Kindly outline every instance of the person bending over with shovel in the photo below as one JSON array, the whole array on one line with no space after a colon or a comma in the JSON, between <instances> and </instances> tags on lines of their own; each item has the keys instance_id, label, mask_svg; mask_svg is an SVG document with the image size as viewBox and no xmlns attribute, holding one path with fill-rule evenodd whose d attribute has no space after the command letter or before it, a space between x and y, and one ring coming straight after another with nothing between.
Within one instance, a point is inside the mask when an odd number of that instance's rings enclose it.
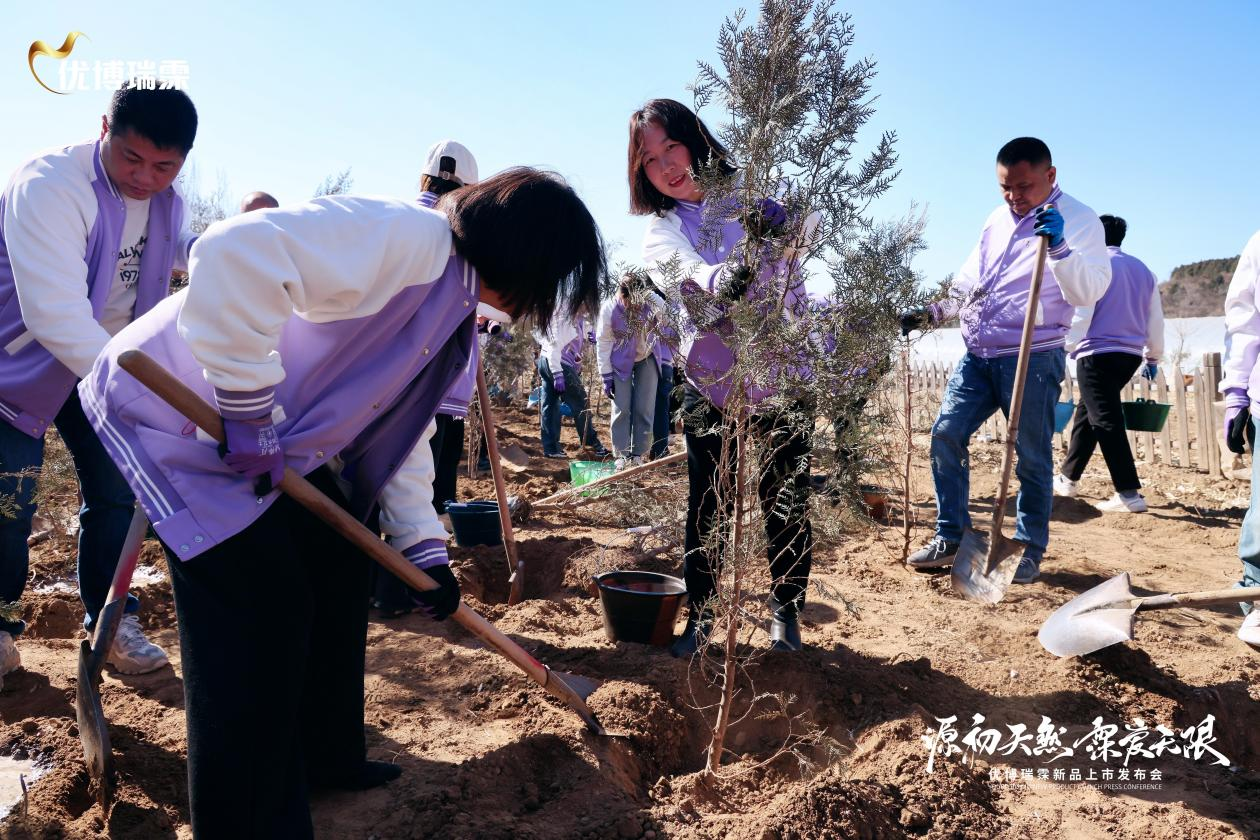
<instances>
[{"instance_id":1,"label":"person bending over with shovel","mask_svg":"<svg viewBox=\"0 0 1260 840\"><path fill-rule=\"evenodd\" d=\"M1015 386L1015 374L1040 237L1048 238L1048 261L1042 279L1016 445L1019 489L1015 539L1025 545L1014 579L1018 584L1035 582L1048 541L1052 498L1054 408L1065 371L1065 340L1075 307L1092 305L1106 292L1112 275L1102 226L1095 212L1060 189L1048 147L1041 140L1021 136L1001 147L996 158L997 179L1004 201L986 220L978 243L958 273L947 299L900 315L903 333L959 316L967 351L948 383L932 432L931 459L938 510L936 533L931 542L908 558L907 565L924 570L950 568L970 521L968 440L996 410L1008 412Z\"/></svg>"},{"instance_id":2,"label":"person bending over with shovel","mask_svg":"<svg viewBox=\"0 0 1260 840\"><path fill-rule=\"evenodd\" d=\"M0 602L17 602L24 590L28 568L27 542L35 509L35 478L43 463L45 431L54 424L72 456L83 499L79 513L78 576L89 635L105 602L134 511L134 495L89 427L74 386L88 371L110 337L167 296L172 270L185 268L192 235L186 228L184 203L174 183L196 138L197 114L188 96L180 90L145 90L127 84L114 93L97 140L47 151L19 167L0 198L0 360L0 497L12 500L14 511L0 516ZM106 660L124 674L148 673L167 665L166 653L146 639L137 619L138 600L128 594L125 614ZM0 620L0 678L20 662L13 640L26 626L21 620Z\"/></svg>"},{"instance_id":3,"label":"person bending over with shovel","mask_svg":"<svg viewBox=\"0 0 1260 840\"><path fill-rule=\"evenodd\" d=\"M767 287L749 283L748 268L728 260L749 234L739 219L728 218L713 237L703 226L705 194L693 180L694 163L713 160L725 175L737 172L726 151L691 109L673 99L652 99L631 116L628 161L632 213L652 216L643 243L643 258L652 279L670 303L684 312L678 359L686 367L683 408L688 470L688 505L685 530L684 574L690 603L686 629L670 650L678 658L694 654L711 630L714 617L707 604L715 593L721 558L711 556L707 545L717 519L720 494L727 508L734 508L730 493L719 493L722 438L734 425L724 412L732 387L733 354L707 313ZM773 650L798 652L802 646L798 622L812 565L812 534L808 516L810 439L778 413L766 412L754 417L754 429L766 441L776 441L757 472L772 589L770 637ZM790 285L781 307L785 317L805 301L804 284ZM777 201L762 200L762 217L782 223L787 215ZM775 270L795 273L794 250L789 248ZM753 388L752 403L774 396L770 389ZM818 221L812 214L804 229L807 237ZM779 301L757 299L769 312ZM734 457L725 464L735 475ZM665 268L677 264L677 273Z\"/></svg>"},{"instance_id":4,"label":"person bending over with shovel","mask_svg":"<svg viewBox=\"0 0 1260 840\"><path fill-rule=\"evenodd\" d=\"M1243 521L1239 542L1239 554L1243 565L1239 587L1260 586L1260 459L1255 457L1254 446L1260 409L1260 367L1256 364L1260 349L1260 231L1246 243L1230 283L1225 303L1226 347L1221 385L1226 405L1224 432L1228 448L1236 454L1242 454L1249 445L1252 450L1252 475L1250 505ZM1242 607L1245 619L1238 637L1260 650L1260 611L1255 603L1243 603Z\"/></svg>"},{"instance_id":5,"label":"person bending over with shovel","mask_svg":"<svg viewBox=\"0 0 1260 840\"><path fill-rule=\"evenodd\" d=\"M410 201L340 195L224 221L202 237L192 252L190 287L166 300L111 341L79 389L93 427L140 499L166 549L175 596L185 687L191 820L196 837L312 837L307 788L366 789L398 776L397 765L367 761L363 721L369 561L331 528L273 488L288 465L379 532L440 586L412 597L429 616L441 621L459 606L459 586L448 565L446 534L432 505L433 459L429 441L440 401L471 360L478 300L512 315L547 322L556 310L595 306L606 284L605 256L597 226L578 196L557 176L521 167L459 190L429 209ZM118 356L136 347L219 408L227 441L222 448L121 368ZM282 639L282 648L258 644L258 639Z\"/></svg>"}]
</instances>

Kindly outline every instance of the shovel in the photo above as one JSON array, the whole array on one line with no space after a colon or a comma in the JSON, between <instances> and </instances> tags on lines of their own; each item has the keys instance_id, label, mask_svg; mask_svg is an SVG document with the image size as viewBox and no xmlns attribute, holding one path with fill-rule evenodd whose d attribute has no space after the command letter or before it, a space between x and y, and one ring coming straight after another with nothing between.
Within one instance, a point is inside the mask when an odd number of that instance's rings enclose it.
<instances>
[{"instance_id":1,"label":"shovel","mask_svg":"<svg viewBox=\"0 0 1260 840\"><path fill-rule=\"evenodd\" d=\"M502 534L509 570L509 606L517 604L523 599L524 566L519 557L512 527L512 510L507 496L496 432L483 369L478 363L477 376L477 390L482 422L495 489Z\"/></svg>"},{"instance_id":2,"label":"shovel","mask_svg":"<svg viewBox=\"0 0 1260 840\"><path fill-rule=\"evenodd\" d=\"M326 496L291 468L287 468L278 488L332 527L367 555L415 589L429 591L440 588L429 576L412 565L403 555ZM462 602L451 618L509 660L548 692L571 708L595 735L609 735L585 701L598 686L597 682L572 674L555 672L537 660L478 613ZM117 364L217 441L225 441L222 417L198 395L141 351L132 349L119 354Z\"/></svg>"},{"instance_id":3,"label":"shovel","mask_svg":"<svg viewBox=\"0 0 1260 840\"><path fill-rule=\"evenodd\" d=\"M98 615L93 637L82 641L79 654L75 706L79 735L84 750L85 764L103 810L108 815L115 787L115 771L109 735L100 697L101 673L124 614L130 585L148 524L144 511L137 505L127 532L105 604Z\"/></svg>"},{"instance_id":4,"label":"shovel","mask_svg":"<svg viewBox=\"0 0 1260 840\"><path fill-rule=\"evenodd\" d=\"M1129 573L1124 572L1078 596L1054 612L1041 627L1037 638L1047 650L1060 657L1080 656L1134 638L1135 614L1140 611L1178 607L1198 607L1242 602L1260 599L1260 586L1188 593L1139 596L1131 591Z\"/></svg>"},{"instance_id":5,"label":"shovel","mask_svg":"<svg viewBox=\"0 0 1260 840\"><path fill-rule=\"evenodd\" d=\"M1043 236L1039 238L1035 269L1031 282L1013 386L1001 478L992 521L988 536L972 527L966 530L953 562L951 575L953 590L968 600L986 603L996 603L1002 600L1015 575L1024 543L1006 538L1002 532L1028 367L1033 330L1048 250L1048 238Z\"/></svg>"}]
</instances>

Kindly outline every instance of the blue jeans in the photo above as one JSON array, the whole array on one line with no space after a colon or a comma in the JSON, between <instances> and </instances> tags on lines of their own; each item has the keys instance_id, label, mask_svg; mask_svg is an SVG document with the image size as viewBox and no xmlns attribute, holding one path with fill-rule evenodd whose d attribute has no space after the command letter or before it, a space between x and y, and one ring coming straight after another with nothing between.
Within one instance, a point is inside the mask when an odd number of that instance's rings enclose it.
<instances>
[{"instance_id":1,"label":"blue jeans","mask_svg":"<svg viewBox=\"0 0 1260 840\"><path fill-rule=\"evenodd\" d=\"M86 610L85 625L90 631L106 598L134 510L135 497L83 414L78 395L74 390L53 421L71 455L83 498L80 516L78 571L80 594ZM22 597L28 573L29 559L26 541L31 532L35 508L36 475L43 466L45 441L27 436L5 422L0 422L0 497L11 497L16 508L14 517L0 516L0 600L12 602ZM16 634L25 628L21 622L0 621L0 630ZM126 612L133 613L138 609L139 601L129 594Z\"/></svg>"},{"instance_id":2,"label":"blue jeans","mask_svg":"<svg viewBox=\"0 0 1260 840\"><path fill-rule=\"evenodd\" d=\"M651 457L655 459L663 455L668 450L671 418L670 406L671 396L674 386L674 369L671 365L663 364L660 368L660 376L658 384L654 418L653 423L653 440L651 448Z\"/></svg>"},{"instance_id":3,"label":"blue jeans","mask_svg":"<svg viewBox=\"0 0 1260 840\"><path fill-rule=\"evenodd\" d=\"M1260 459L1253 451L1252 456L1252 479L1250 505L1243 521L1239 541L1239 555L1242 562L1242 578L1239 583L1240 587L1260 586ZM1242 608L1245 615L1252 609L1252 602L1243 602ZM1260 432L1260 425L1255 417L1250 420L1257 432Z\"/></svg>"},{"instance_id":4,"label":"blue jeans","mask_svg":"<svg viewBox=\"0 0 1260 840\"><path fill-rule=\"evenodd\" d=\"M629 378L616 380L611 417L611 434L614 454L619 457L647 456L650 447L657 397L659 373L654 355L649 354L646 358L634 364Z\"/></svg>"},{"instance_id":5,"label":"blue jeans","mask_svg":"<svg viewBox=\"0 0 1260 840\"><path fill-rule=\"evenodd\" d=\"M540 356L535 363L542 379L541 420L541 440L545 454L565 454L560 442L561 424L561 399L571 410L581 445L597 449L601 447L587 404L587 397L578 371L570 365L561 365L565 381L565 390L563 395L556 391L549 363L545 357Z\"/></svg>"},{"instance_id":6,"label":"blue jeans","mask_svg":"<svg viewBox=\"0 0 1260 840\"><path fill-rule=\"evenodd\" d=\"M947 385L940 412L932 428L931 460L938 508L937 535L951 542L958 542L971 522L968 510L969 492L969 439L996 410L1007 413L1012 395L1017 356L986 359L966 353ZM1031 353L1017 438L1015 473L1021 485L1016 500L1015 539L1028 543L1024 555L1041 559L1047 546L1052 503L1054 411L1065 372L1065 351L1059 349Z\"/></svg>"}]
</instances>

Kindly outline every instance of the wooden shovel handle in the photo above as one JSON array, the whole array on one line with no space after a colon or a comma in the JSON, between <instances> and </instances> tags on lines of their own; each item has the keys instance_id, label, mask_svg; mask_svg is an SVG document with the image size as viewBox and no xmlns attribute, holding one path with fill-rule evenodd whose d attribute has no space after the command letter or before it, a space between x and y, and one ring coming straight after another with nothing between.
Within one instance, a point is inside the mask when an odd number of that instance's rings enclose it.
<instances>
[{"instance_id":1,"label":"wooden shovel handle","mask_svg":"<svg viewBox=\"0 0 1260 840\"><path fill-rule=\"evenodd\" d=\"M1177 607L1207 606L1260 600L1260 586L1187 593L1158 595L1137 599L1136 610L1148 610Z\"/></svg>"},{"instance_id":2,"label":"wooden shovel handle","mask_svg":"<svg viewBox=\"0 0 1260 840\"><path fill-rule=\"evenodd\" d=\"M1048 252L1048 237L1040 235L1034 273L1030 285L1028 306L1026 311L1014 380L1011 403L1008 414L1007 438L1003 456L1001 477L990 534L990 546L997 546L1000 541L1015 451L1031 349L1031 345L1043 276Z\"/></svg>"},{"instance_id":3,"label":"wooden shovel handle","mask_svg":"<svg viewBox=\"0 0 1260 840\"><path fill-rule=\"evenodd\" d=\"M604 485L634 477L646 472L683 461L686 457L686 452L681 452L657 459L644 464L604 476L581 486L571 487L543 499L533 505L532 510L539 510L553 505L568 497L594 489Z\"/></svg>"},{"instance_id":4,"label":"wooden shovel handle","mask_svg":"<svg viewBox=\"0 0 1260 840\"><path fill-rule=\"evenodd\" d=\"M287 467L279 489L317 516L370 557L415 589L429 592L440 587L428 575L414 566L401 554L291 468ZM119 355L117 364L217 441L224 442L223 418L197 394L140 350L126 350ZM536 682L550 690L547 668L478 613L461 602L452 619L504 655Z\"/></svg>"},{"instance_id":5,"label":"wooden shovel handle","mask_svg":"<svg viewBox=\"0 0 1260 840\"><path fill-rule=\"evenodd\" d=\"M510 577L516 575L521 571L511 518L497 439L497 433L494 421L483 367L479 356L476 373L476 385L482 422L496 495L498 510ZM510 597L509 606L519 601L524 580L516 579Z\"/></svg>"}]
</instances>

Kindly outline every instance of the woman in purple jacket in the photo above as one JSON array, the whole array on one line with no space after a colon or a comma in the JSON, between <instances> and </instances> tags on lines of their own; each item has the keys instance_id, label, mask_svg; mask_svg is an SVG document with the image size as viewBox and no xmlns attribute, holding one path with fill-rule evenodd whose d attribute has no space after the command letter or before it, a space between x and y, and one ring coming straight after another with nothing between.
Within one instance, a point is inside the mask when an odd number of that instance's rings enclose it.
<instances>
[{"instance_id":1,"label":"woman in purple jacket","mask_svg":"<svg viewBox=\"0 0 1260 840\"><path fill-rule=\"evenodd\" d=\"M432 505L433 459L429 441L439 403L471 360L478 300L514 316L547 321L557 308L593 307L605 284L605 256L596 224L576 194L557 176L518 168L445 196L433 210L412 202L335 195L261 214L241 215L211 228L192 251L190 286L123 330L108 344L79 389L93 427L140 500L167 552L177 609L186 699L191 819L197 837L311 837L307 787L357 790L382 784L400 774L397 765L367 761L363 722L368 560L333 530L272 487L288 466L305 475L362 521L375 523L391 544L441 585L432 592L412 593L418 606L439 621L458 608L459 586L449 568L443 528ZM219 408L228 441L225 452L116 365L119 352L138 347ZM258 638L285 639L283 650L256 643Z\"/></svg>"},{"instance_id":2,"label":"woman in purple jacket","mask_svg":"<svg viewBox=\"0 0 1260 840\"><path fill-rule=\"evenodd\" d=\"M643 244L644 262L657 286L683 314L680 351L674 363L686 366L683 409L688 458L689 499L686 524L684 571L690 601L687 628L671 650L676 657L693 654L711 628L713 615L707 603L713 597L721 558L710 556L710 535L717 519L722 438L735 428L724 412L731 390L732 351L706 314L768 287L755 280L750 284L748 270L734 259L746 235L742 222L729 218L713 233L702 229L705 195L693 178L694 166L708 164L731 176L736 172L726 151L691 110L675 100L655 98L631 115L628 161L632 213L652 216ZM772 589L770 637L774 650L799 651L801 644L798 622L812 561L812 537L808 514L810 442L807 435L775 411L755 415L753 425L764 441L774 437L773 454L760 465L759 487ZM784 302L785 316L805 300L803 287L790 284ZM785 220L783 208L771 200L761 201L763 216ZM748 400L752 405L775 394L772 389L749 386ZM775 271L792 270L796 250L789 248ZM766 308L778 303L757 299Z\"/></svg>"}]
</instances>

